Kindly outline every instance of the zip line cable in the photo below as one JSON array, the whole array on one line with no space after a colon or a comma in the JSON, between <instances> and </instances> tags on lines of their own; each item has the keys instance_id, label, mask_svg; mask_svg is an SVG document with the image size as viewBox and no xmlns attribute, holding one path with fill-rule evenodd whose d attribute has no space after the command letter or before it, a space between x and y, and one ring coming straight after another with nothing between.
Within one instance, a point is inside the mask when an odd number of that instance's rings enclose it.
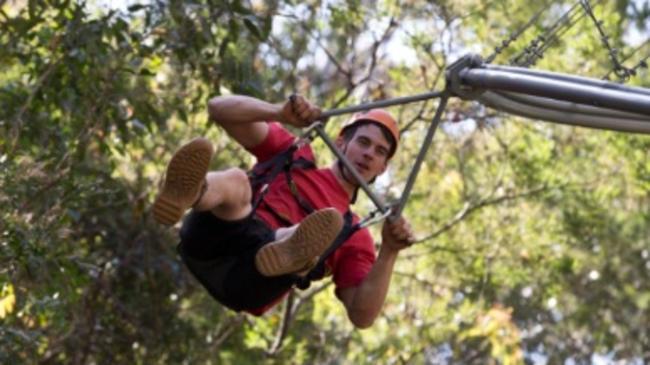
<instances>
[{"instance_id":1,"label":"zip line cable","mask_svg":"<svg viewBox=\"0 0 650 365\"><path fill-rule=\"evenodd\" d=\"M549 39L547 42L543 43L539 51L540 55L544 55L547 50L552 46L560 42L561 39L581 20L586 16L584 12L580 12L576 15L572 16L568 18L567 23L557 29L549 35ZM534 65L541 57L534 59L530 60L523 65L525 67L529 67Z\"/></svg>"},{"instance_id":2,"label":"zip line cable","mask_svg":"<svg viewBox=\"0 0 650 365\"><path fill-rule=\"evenodd\" d=\"M596 28L600 36L601 42L607 50L614 69L614 73L619 77L619 81L623 82L628 80L631 74L631 70L623 66L619 60L618 57L619 50L611 46L609 42L609 37L603 29L603 22L597 19L588 0L581 0L580 2L586 13L592 21Z\"/></svg>"},{"instance_id":3,"label":"zip line cable","mask_svg":"<svg viewBox=\"0 0 650 365\"><path fill-rule=\"evenodd\" d=\"M637 62L634 66L628 69L631 76L637 76L638 70L643 68L647 69L648 65L647 61L650 57L650 51L648 51L648 54ZM621 62L623 64L628 61L637 53L643 48L648 45L650 45L650 38L640 45L633 50L630 54L622 59ZM605 80L609 80L612 73L614 73L614 69L610 69L602 78Z\"/></svg>"},{"instance_id":4,"label":"zip line cable","mask_svg":"<svg viewBox=\"0 0 650 365\"><path fill-rule=\"evenodd\" d=\"M579 3L576 3L568 10L554 23L549 27L545 29L544 33L535 38L524 50L510 60L511 65L523 67L529 67L534 65L538 60L542 58L546 50L556 43L577 23L586 15L580 11Z\"/></svg>"},{"instance_id":5,"label":"zip line cable","mask_svg":"<svg viewBox=\"0 0 650 365\"><path fill-rule=\"evenodd\" d=\"M545 2L539 11L532 16L527 23L520 28L514 32L510 34L508 38L502 41L500 45L496 46L492 54L486 58L486 62L490 63L504 50L508 48L511 43L515 41L527 30L534 24L535 24L540 17L546 10L547 5Z\"/></svg>"},{"instance_id":6,"label":"zip line cable","mask_svg":"<svg viewBox=\"0 0 650 365\"><path fill-rule=\"evenodd\" d=\"M613 70L608 71L607 78L613 72L618 78L620 82L627 82L631 77L636 75L638 69L647 67L646 59L650 58L650 53L648 55L631 68L626 67L622 64L626 61L644 45L650 40L647 40L639 47L632 52L630 56L621 61L618 57L620 53L618 49L610 45L609 41L610 37L606 33L603 28L603 21L598 19L595 15L593 9L588 0L581 0L581 4L591 19L597 30L600 36L602 43L608 51L610 59L613 65Z\"/></svg>"},{"instance_id":7,"label":"zip line cable","mask_svg":"<svg viewBox=\"0 0 650 365\"><path fill-rule=\"evenodd\" d=\"M604 78L609 79L610 73L615 73L620 82L626 82L631 77L636 75L639 69L648 67L647 61L650 57L650 53L631 68L624 66L625 62L642 47L650 41L648 40L638 47L627 57L621 60L619 56L619 50L610 44L609 37L603 28L603 22L596 17L591 3L587 0L577 0L555 23L534 39L518 54L510 59L510 65L522 67L531 67L541 58L550 47L560 41L570 29L585 17L590 18L599 34L602 44L606 48L613 66ZM491 63L497 56L536 22L547 9L542 8L522 27L512 33L495 48L492 54L485 59L487 63ZM603 0L596 0L595 5L601 4Z\"/></svg>"}]
</instances>

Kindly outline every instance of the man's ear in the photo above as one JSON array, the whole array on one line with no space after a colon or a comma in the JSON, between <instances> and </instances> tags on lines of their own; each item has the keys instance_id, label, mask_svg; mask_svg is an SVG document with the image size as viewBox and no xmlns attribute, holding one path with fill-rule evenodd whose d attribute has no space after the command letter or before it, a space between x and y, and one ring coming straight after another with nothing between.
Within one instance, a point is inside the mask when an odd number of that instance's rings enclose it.
<instances>
[{"instance_id":1,"label":"man's ear","mask_svg":"<svg viewBox=\"0 0 650 365\"><path fill-rule=\"evenodd\" d=\"M380 175L384 173L387 169L388 165L388 159L386 159L383 164L383 166L380 173L377 175Z\"/></svg>"},{"instance_id":2,"label":"man's ear","mask_svg":"<svg viewBox=\"0 0 650 365\"><path fill-rule=\"evenodd\" d=\"M340 135L336 138L335 143L336 147L340 150L343 150L343 148L345 144L345 140L342 135Z\"/></svg>"}]
</instances>

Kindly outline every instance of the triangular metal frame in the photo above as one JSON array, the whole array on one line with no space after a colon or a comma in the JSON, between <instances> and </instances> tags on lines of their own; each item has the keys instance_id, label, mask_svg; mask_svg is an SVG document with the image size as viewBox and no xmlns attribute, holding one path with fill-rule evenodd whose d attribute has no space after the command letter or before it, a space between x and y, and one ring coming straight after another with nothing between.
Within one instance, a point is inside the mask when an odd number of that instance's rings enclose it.
<instances>
[{"instance_id":1,"label":"triangular metal frame","mask_svg":"<svg viewBox=\"0 0 650 365\"><path fill-rule=\"evenodd\" d=\"M478 55L467 55L450 65L446 71L446 88L442 91L435 91L418 95L378 101L324 112L320 119L378 108L440 98L437 109L423 142L398 203L392 206L386 204L376 195L326 133L322 122L317 122L308 128L303 136L311 140L316 133L351 173L361 188L375 205L376 210L364 220L364 226L374 223L387 217L391 219L400 215L407 202L420 169L450 97L458 97L468 100L475 100L492 108L512 114L564 124L623 132L650 134L650 90L589 78L515 67L486 65Z\"/></svg>"}]
</instances>

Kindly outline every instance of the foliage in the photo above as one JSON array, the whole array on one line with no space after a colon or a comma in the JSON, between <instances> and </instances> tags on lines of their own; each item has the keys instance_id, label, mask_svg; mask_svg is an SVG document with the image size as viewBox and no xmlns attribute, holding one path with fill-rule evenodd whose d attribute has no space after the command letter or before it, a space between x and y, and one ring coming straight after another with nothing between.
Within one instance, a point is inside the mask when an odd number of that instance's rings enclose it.
<instances>
[{"instance_id":1,"label":"foliage","mask_svg":"<svg viewBox=\"0 0 650 365\"><path fill-rule=\"evenodd\" d=\"M178 227L168 231L153 222L149 209L167 160L177 146L196 135L207 135L219 150L212 167L247 166L253 161L220 130L206 123L205 103L212 94L241 93L279 102L292 92L301 92L326 108L444 88L444 68L467 51L488 55L515 31L524 30L507 48L495 54L495 63L507 64L563 16L574 3L533 4L519 0L411 2L231 1L202 0L141 2L122 10L106 10L85 2L50 0L0 2L0 238L0 363L352 363L564 363L588 363L599 356L613 361L650 362L650 142L649 137L547 124L498 113L471 102L452 99L405 211L421 242L401 254L384 311L371 330L354 330L327 281L293 296L274 311L260 318L229 312L212 300L182 266L174 250ZM590 18L582 17L555 41L533 67L593 77L612 76L612 60ZM591 4L626 68L641 65L650 48L627 35L634 29L647 38L649 12L637 2L604 1ZM429 101L391 108L403 129L403 146L377 188L393 199L400 194L437 103ZM638 68L628 83L649 87L648 69ZM316 142L321 164L332 162L324 145ZM342 118L332 118L327 129L334 134ZM361 198L355 209L369 212L369 201ZM542 10L540 17L527 29L526 22Z\"/></svg>"}]
</instances>

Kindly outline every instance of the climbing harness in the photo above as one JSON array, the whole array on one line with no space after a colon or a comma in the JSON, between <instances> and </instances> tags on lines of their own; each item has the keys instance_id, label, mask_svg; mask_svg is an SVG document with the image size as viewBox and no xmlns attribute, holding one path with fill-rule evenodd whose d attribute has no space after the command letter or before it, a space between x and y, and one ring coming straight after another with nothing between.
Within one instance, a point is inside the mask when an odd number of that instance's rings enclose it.
<instances>
[{"instance_id":1,"label":"climbing harness","mask_svg":"<svg viewBox=\"0 0 650 365\"><path fill-rule=\"evenodd\" d=\"M308 202L300 195L291 175L291 171L296 168L305 169L314 169L316 165L312 162L303 158L295 159L293 157L295 152L304 142L300 141L291 145L286 150L261 164L257 164L248 174L251 189L254 193L252 206L253 212L262 204L271 184L280 173L284 173L284 175L293 197L301 208L308 214L312 213L314 210ZM269 211L282 222L287 225L294 225L289 220L268 206Z\"/></svg>"},{"instance_id":2,"label":"climbing harness","mask_svg":"<svg viewBox=\"0 0 650 365\"><path fill-rule=\"evenodd\" d=\"M309 202L302 197L291 175L292 170L299 169L312 169L317 168L312 161L300 157L296 159L294 155L298 149L311 141L313 137L306 133L284 151L267 161L256 165L248 174L253 194L253 212L259 208L269 190L270 186L282 172L293 197L305 214L309 214L315 211ZM320 257L315 266L304 276L294 275L295 285L302 290L307 289L313 280L319 279L325 276L326 270L325 262L347 239L364 226L365 222L352 223L353 219L352 213L349 209L344 215L344 224L338 235L328 248ZM266 209L281 222L288 227L295 224L267 204Z\"/></svg>"}]
</instances>

